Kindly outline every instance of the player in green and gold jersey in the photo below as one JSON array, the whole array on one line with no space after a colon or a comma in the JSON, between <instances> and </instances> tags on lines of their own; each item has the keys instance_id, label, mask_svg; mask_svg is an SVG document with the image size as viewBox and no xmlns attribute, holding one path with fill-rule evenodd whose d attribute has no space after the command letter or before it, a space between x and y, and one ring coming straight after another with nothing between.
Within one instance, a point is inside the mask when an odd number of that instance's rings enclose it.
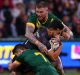
<instances>
[{"instance_id":1,"label":"player in green and gold jersey","mask_svg":"<svg viewBox=\"0 0 80 75\"><path fill-rule=\"evenodd\" d=\"M41 53L35 50L32 50L32 51L29 49L26 50L26 49L25 45L22 44L18 44L18 46L17 44L13 50L13 54L15 54L17 56L15 60L12 64L9 65L9 70L12 70L19 66L23 63L27 64L28 62L28 66L29 64L32 69L34 73L35 71L35 75L46 75L44 74L49 75L59 75L55 68L54 68L46 57Z\"/></svg>"},{"instance_id":2,"label":"player in green and gold jersey","mask_svg":"<svg viewBox=\"0 0 80 75\"><path fill-rule=\"evenodd\" d=\"M40 9L41 11L39 12L39 9L38 8L36 9L36 13L32 14L28 19L27 25L33 26L36 30L42 26L48 27L48 26L53 20L59 20L56 16L51 13L49 13L47 14L46 19L42 17L46 15L42 15L40 16L41 13L43 13L43 9ZM40 13L40 12L42 12ZM43 18L43 19L42 18Z\"/></svg>"},{"instance_id":3,"label":"player in green and gold jersey","mask_svg":"<svg viewBox=\"0 0 80 75\"><path fill-rule=\"evenodd\" d=\"M44 44L40 44L42 43L36 39L33 33L37 31L36 30L40 28L42 26L48 27L48 25L52 22L54 22L54 20L59 21L61 22L64 27L63 30L61 37L62 35L62 38L66 39L70 39L73 34L72 33L70 29L65 25L64 25L62 21L55 16L55 15L48 12L48 2L45 2L45 0L37 0L36 5L36 10L35 8L36 13L32 15L28 18L28 20L26 24L26 35L25 33L26 38L28 38L32 43L36 45L37 44L40 49L45 51L46 50L47 50L46 46Z\"/></svg>"}]
</instances>

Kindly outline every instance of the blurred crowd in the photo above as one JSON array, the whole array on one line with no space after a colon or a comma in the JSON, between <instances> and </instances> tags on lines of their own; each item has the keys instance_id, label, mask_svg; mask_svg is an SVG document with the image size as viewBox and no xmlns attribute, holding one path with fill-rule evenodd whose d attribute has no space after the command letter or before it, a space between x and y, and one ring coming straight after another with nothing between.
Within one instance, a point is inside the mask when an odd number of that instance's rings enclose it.
<instances>
[{"instance_id":1,"label":"blurred crowd","mask_svg":"<svg viewBox=\"0 0 80 75\"><path fill-rule=\"evenodd\" d=\"M15 37L13 38L18 37L18 38L20 37L24 37L25 33L26 21L27 23L28 16L29 16L33 13L35 13L35 4L36 6L35 0L0 0L0 38L4 38ZM75 40L76 39L79 39L80 37L80 0L49 0L49 12L53 13L54 14L64 22L72 31L74 35Z\"/></svg>"}]
</instances>

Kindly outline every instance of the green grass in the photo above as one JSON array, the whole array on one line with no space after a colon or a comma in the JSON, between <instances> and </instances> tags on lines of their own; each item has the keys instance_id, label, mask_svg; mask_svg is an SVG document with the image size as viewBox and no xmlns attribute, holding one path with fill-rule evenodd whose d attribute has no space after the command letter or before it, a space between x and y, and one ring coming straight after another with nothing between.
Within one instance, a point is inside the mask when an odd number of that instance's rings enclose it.
<instances>
[{"instance_id":1,"label":"green grass","mask_svg":"<svg viewBox=\"0 0 80 75\"><path fill-rule=\"evenodd\" d=\"M80 75L80 73L76 73L78 72L74 73L67 73L64 75ZM5 73L0 73L0 75L9 75L9 73L7 72L3 72Z\"/></svg>"},{"instance_id":2,"label":"green grass","mask_svg":"<svg viewBox=\"0 0 80 75\"><path fill-rule=\"evenodd\" d=\"M80 75L80 73L66 73L68 74L64 74L67 75Z\"/></svg>"},{"instance_id":3,"label":"green grass","mask_svg":"<svg viewBox=\"0 0 80 75\"><path fill-rule=\"evenodd\" d=\"M2 72L4 73L0 73L0 75L9 75L9 73L7 72Z\"/></svg>"}]
</instances>

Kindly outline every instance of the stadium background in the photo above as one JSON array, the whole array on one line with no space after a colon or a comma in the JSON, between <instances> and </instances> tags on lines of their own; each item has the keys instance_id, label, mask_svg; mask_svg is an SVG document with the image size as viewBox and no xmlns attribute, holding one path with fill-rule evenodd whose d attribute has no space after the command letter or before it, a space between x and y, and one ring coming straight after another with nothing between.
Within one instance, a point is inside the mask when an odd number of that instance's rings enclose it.
<instances>
[{"instance_id":1,"label":"stadium background","mask_svg":"<svg viewBox=\"0 0 80 75\"><path fill-rule=\"evenodd\" d=\"M28 16L29 16L33 13L35 13L35 4L36 6L35 0L0 0L0 75L10 75L7 73L9 73L7 68L8 64L8 63L12 57L11 51L14 46L19 43L23 43L24 42L26 38L24 37L25 31L25 25L26 27L25 23L27 22ZM74 35L74 40L62 41L63 45L62 51L60 56L62 60L63 65L65 72L66 75L80 75L80 1L78 0L48 0L50 1L48 7L49 5L49 12L53 13L65 23L72 31Z\"/></svg>"}]
</instances>

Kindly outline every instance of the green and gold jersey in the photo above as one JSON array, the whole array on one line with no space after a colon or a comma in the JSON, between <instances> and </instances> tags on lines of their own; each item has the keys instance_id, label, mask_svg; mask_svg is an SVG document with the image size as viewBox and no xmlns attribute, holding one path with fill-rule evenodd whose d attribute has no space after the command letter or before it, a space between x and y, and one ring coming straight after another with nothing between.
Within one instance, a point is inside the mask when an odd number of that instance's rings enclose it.
<instances>
[{"instance_id":1,"label":"green and gold jersey","mask_svg":"<svg viewBox=\"0 0 80 75\"><path fill-rule=\"evenodd\" d=\"M59 20L59 21L61 20L54 15L55 14L50 13L49 12L48 17L45 22L41 23L38 19L36 15L37 14L34 14L30 16L29 16L28 20L27 25L31 25L32 26L36 29L40 28L40 26L43 26L48 27L48 26L51 22L55 20Z\"/></svg>"},{"instance_id":2,"label":"green and gold jersey","mask_svg":"<svg viewBox=\"0 0 80 75\"><path fill-rule=\"evenodd\" d=\"M27 63L34 69L35 67L35 70L38 70L39 68L48 67L46 66L51 65L47 58L45 58L45 56L41 53L35 50L32 50L32 51L28 49L29 50L24 51L22 54L17 57L16 56L16 61L19 63Z\"/></svg>"}]
</instances>

